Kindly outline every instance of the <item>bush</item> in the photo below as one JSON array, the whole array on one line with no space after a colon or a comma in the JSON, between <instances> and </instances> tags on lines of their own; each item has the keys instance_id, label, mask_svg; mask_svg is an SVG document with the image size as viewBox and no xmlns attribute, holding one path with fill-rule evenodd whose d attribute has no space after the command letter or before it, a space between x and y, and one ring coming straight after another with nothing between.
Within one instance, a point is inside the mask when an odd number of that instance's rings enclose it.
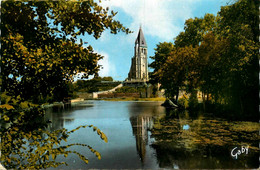
<instances>
[{"instance_id":1,"label":"bush","mask_svg":"<svg viewBox=\"0 0 260 170\"><path fill-rule=\"evenodd\" d=\"M116 92L121 93L135 93L146 92L146 88L144 87L139 87L135 88L135 87L124 86L118 89L116 89Z\"/></svg>"},{"instance_id":2,"label":"bush","mask_svg":"<svg viewBox=\"0 0 260 170\"><path fill-rule=\"evenodd\" d=\"M137 92L137 89L133 87L123 86L125 87L122 87L118 89L116 89L116 92L121 93L133 93Z\"/></svg>"},{"instance_id":3,"label":"bush","mask_svg":"<svg viewBox=\"0 0 260 170\"><path fill-rule=\"evenodd\" d=\"M198 105L197 90L193 90L191 93L190 98L189 96L188 103L189 109L194 110L198 109L199 105Z\"/></svg>"},{"instance_id":4,"label":"bush","mask_svg":"<svg viewBox=\"0 0 260 170\"><path fill-rule=\"evenodd\" d=\"M180 106L186 109L189 107L189 102L187 98L182 97L182 99L181 97L178 101L178 106Z\"/></svg>"}]
</instances>

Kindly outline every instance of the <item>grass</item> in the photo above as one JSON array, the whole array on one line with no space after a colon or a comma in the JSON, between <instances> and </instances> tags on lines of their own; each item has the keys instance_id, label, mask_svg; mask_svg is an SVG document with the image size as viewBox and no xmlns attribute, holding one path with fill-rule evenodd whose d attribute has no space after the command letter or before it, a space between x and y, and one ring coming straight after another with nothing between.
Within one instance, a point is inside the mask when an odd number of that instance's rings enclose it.
<instances>
[{"instance_id":1,"label":"grass","mask_svg":"<svg viewBox=\"0 0 260 170\"><path fill-rule=\"evenodd\" d=\"M161 97L153 98L140 98L129 97L125 98L110 98L102 99L100 100L111 101L165 101L165 98Z\"/></svg>"}]
</instances>

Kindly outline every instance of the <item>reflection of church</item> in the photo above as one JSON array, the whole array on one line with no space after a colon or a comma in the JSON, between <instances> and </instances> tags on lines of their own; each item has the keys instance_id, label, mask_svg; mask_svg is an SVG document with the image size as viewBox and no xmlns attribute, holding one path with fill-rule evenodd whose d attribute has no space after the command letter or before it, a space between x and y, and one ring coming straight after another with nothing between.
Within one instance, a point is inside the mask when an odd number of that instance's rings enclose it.
<instances>
[{"instance_id":1,"label":"reflection of church","mask_svg":"<svg viewBox=\"0 0 260 170\"><path fill-rule=\"evenodd\" d=\"M150 134L149 130L152 130L154 123L154 118L158 118L164 116L165 116L165 108L161 106L161 102L151 104L150 102L131 102L133 103L129 105L129 112L130 122L132 127L133 135L135 136L136 142L136 149L143 164L144 162L145 164L145 158L147 153L146 149L147 145L148 145L152 144L153 140L154 139L150 138Z\"/></svg>"},{"instance_id":2,"label":"reflection of church","mask_svg":"<svg viewBox=\"0 0 260 170\"><path fill-rule=\"evenodd\" d=\"M145 148L148 143L148 130L151 130L153 126L153 121L152 117L144 116L140 116L140 115L136 117L131 117L130 120L132 126L133 132L136 138L136 147L142 162L144 162L144 160L146 152L146 148Z\"/></svg>"}]
</instances>

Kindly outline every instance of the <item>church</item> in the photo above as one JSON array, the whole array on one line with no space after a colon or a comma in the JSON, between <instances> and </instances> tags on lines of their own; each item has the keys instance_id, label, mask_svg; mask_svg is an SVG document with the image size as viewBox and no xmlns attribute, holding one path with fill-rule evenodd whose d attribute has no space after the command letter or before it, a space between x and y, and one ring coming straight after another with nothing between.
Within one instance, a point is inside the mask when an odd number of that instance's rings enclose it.
<instances>
[{"instance_id":1,"label":"church","mask_svg":"<svg viewBox=\"0 0 260 170\"><path fill-rule=\"evenodd\" d=\"M141 27L140 27L138 35L135 42L134 53L134 57L133 55L131 65L127 80L131 82L147 82L149 79L148 74L148 70L147 51L147 46L142 29Z\"/></svg>"}]
</instances>

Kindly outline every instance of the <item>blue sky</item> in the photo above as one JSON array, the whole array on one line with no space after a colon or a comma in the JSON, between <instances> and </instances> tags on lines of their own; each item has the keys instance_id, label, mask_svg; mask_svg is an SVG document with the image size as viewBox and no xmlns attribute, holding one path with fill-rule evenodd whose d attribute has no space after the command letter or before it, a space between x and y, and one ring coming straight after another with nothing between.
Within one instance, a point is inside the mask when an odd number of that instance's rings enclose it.
<instances>
[{"instance_id":1,"label":"blue sky","mask_svg":"<svg viewBox=\"0 0 260 170\"><path fill-rule=\"evenodd\" d=\"M187 19L197 17L202 17L207 13L211 13L215 15L220 11L221 6L225 6L230 0L103 0L101 4L102 6L118 12L115 19L120 21L126 27L135 32L127 35L121 32L115 35L110 33L109 30L103 32L102 36L97 40L90 36L78 37L83 39L83 42L86 42L93 47L96 52L102 54L105 58L99 61L103 68L99 73L100 76L112 76L114 80L124 80L127 78L131 63L131 59L134 53L134 45L140 25L142 25L143 32L148 46L148 61L150 64L152 61L149 57L154 55L154 49L159 42L173 42L173 39L183 30L185 21Z\"/></svg>"}]
</instances>

